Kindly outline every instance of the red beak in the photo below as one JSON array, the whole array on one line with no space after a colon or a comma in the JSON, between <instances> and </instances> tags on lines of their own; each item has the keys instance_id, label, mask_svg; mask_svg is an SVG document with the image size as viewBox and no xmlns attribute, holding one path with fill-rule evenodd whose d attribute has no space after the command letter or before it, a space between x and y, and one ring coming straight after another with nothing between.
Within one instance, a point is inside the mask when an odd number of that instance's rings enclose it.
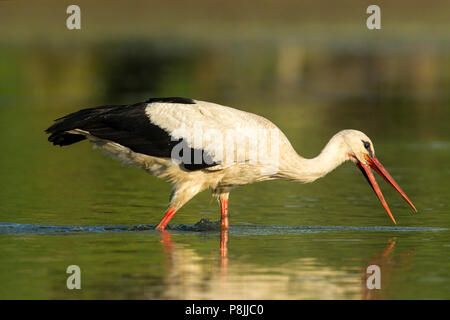
<instances>
[{"instance_id":1,"label":"red beak","mask_svg":"<svg viewBox=\"0 0 450 320\"><path fill-rule=\"evenodd\" d=\"M417 212L417 210L413 204L395 181L383 166L378 160L377 158L373 157L372 158L367 155L365 155L368 165L360 162L356 164L366 178L369 183L376 194L381 203L387 212L392 221L396 224L396 222L384 198L380 189L370 168L371 167L389 183L406 201L412 208L413 210Z\"/></svg>"}]
</instances>

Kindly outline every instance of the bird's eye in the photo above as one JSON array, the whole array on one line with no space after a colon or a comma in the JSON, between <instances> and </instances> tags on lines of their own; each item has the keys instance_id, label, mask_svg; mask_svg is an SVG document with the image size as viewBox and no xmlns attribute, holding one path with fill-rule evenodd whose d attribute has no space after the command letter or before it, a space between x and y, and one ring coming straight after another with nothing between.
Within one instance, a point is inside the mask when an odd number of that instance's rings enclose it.
<instances>
[{"instance_id":1,"label":"bird's eye","mask_svg":"<svg viewBox=\"0 0 450 320\"><path fill-rule=\"evenodd\" d=\"M366 141L363 141L363 144L365 148L366 149L370 151L370 143Z\"/></svg>"}]
</instances>

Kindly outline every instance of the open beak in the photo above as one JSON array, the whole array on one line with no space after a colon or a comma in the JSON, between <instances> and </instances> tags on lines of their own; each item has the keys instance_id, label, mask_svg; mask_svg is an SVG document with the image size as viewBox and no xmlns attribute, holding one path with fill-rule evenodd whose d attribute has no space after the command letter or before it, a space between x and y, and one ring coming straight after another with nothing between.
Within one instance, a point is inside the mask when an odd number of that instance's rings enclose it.
<instances>
[{"instance_id":1,"label":"open beak","mask_svg":"<svg viewBox=\"0 0 450 320\"><path fill-rule=\"evenodd\" d=\"M396 222L386 202L380 189L370 168L371 167L391 185L406 201L412 208L416 212L418 211L413 204L395 181L383 166L378 160L377 158L365 155L366 161L367 159L367 164L358 161L356 165L361 171L366 178L369 183L376 194L381 203L387 212L392 221L396 224Z\"/></svg>"}]
</instances>

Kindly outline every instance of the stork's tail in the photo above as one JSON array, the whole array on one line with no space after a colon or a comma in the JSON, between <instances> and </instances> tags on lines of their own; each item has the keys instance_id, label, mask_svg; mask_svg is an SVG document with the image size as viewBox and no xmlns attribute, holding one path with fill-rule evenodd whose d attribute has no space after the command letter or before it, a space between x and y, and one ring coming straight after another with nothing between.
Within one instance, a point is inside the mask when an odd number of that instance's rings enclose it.
<instances>
[{"instance_id":1,"label":"stork's tail","mask_svg":"<svg viewBox=\"0 0 450 320\"><path fill-rule=\"evenodd\" d=\"M48 141L53 143L53 145L57 145L62 146L70 145L83 140L87 138L84 135L80 134L74 134L62 132L54 132L56 133L51 133L51 134L48 139Z\"/></svg>"},{"instance_id":2,"label":"stork's tail","mask_svg":"<svg viewBox=\"0 0 450 320\"><path fill-rule=\"evenodd\" d=\"M103 106L93 108L85 109L72 113L58 119L56 119L54 124L45 130L46 133L50 135L47 140L55 145L63 146L70 145L83 140L87 138L81 133L75 133L71 130L82 129L89 125L100 115L118 106Z\"/></svg>"}]
</instances>

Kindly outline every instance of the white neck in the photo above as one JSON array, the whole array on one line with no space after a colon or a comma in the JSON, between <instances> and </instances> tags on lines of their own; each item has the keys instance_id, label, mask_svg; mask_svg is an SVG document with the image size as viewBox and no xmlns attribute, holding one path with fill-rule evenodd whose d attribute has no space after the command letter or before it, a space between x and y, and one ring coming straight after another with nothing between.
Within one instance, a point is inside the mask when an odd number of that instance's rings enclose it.
<instances>
[{"instance_id":1,"label":"white neck","mask_svg":"<svg viewBox=\"0 0 450 320\"><path fill-rule=\"evenodd\" d=\"M294 151L286 158L284 160L277 177L282 179L298 181L306 183L307 182L311 182L326 175L348 159L347 152L345 151L346 145L342 136L338 133L329 140L328 144L323 149L319 155L311 159L306 159L300 156Z\"/></svg>"}]
</instances>

